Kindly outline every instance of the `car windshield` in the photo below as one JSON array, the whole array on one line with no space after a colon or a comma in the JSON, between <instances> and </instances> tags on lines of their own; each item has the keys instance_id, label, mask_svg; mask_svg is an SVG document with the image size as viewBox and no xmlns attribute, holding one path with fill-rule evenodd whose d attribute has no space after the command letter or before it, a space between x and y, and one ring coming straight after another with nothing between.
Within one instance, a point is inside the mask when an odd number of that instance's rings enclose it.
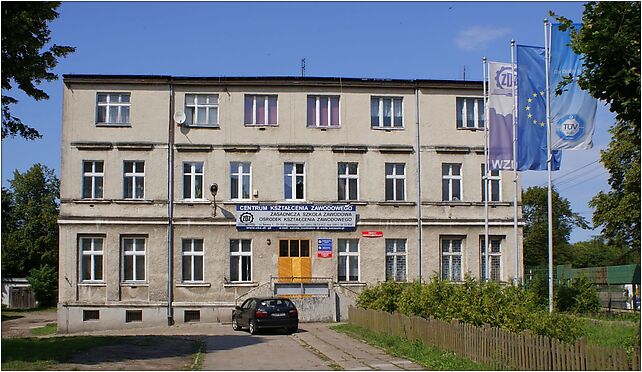
<instances>
[{"instance_id":1,"label":"car windshield","mask_svg":"<svg viewBox=\"0 0 642 372\"><path fill-rule=\"evenodd\" d=\"M289 309L294 308L294 304L289 300L285 299L265 299L267 300L263 300L259 303L261 308L272 309L276 308L277 309Z\"/></svg>"}]
</instances>

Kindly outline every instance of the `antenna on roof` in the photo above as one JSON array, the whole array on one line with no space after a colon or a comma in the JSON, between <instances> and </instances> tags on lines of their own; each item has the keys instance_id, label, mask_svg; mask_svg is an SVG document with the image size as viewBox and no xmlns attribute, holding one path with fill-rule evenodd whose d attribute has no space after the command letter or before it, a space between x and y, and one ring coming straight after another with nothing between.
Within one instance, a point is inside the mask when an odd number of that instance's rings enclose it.
<instances>
[{"instance_id":1,"label":"antenna on roof","mask_svg":"<svg viewBox=\"0 0 642 372\"><path fill-rule=\"evenodd\" d=\"M301 61L301 77L305 77L306 60L306 58L302 58Z\"/></svg>"},{"instance_id":2,"label":"antenna on roof","mask_svg":"<svg viewBox=\"0 0 642 372\"><path fill-rule=\"evenodd\" d=\"M466 81L466 65L464 65L463 68L463 80Z\"/></svg>"}]
</instances>

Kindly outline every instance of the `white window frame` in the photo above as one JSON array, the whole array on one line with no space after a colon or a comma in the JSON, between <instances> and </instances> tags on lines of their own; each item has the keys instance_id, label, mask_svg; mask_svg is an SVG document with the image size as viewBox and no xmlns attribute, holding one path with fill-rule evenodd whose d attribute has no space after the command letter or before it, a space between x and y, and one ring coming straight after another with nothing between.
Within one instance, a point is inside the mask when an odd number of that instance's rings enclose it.
<instances>
[{"instance_id":1,"label":"white window frame","mask_svg":"<svg viewBox=\"0 0 642 372\"><path fill-rule=\"evenodd\" d=\"M502 247L502 237L494 236L489 236L489 239L491 248L488 254L489 261L485 261L485 248L484 236L480 236L480 276L485 280L489 280L501 282L503 279ZM494 262L498 262L498 267L494 268L493 267ZM494 273L498 276L493 279ZM497 246L497 250L493 249ZM490 268L490 276L488 274Z\"/></svg>"},{"instance_id":2,"label":"white window frame","mask_svg":"<svg viewBox=\"0 0 642 372\"><path fill-rule=\"evenodd\" d=\"M485 165L486 164L482 163L482 186L485 185L485 176L488 180L488 185L490 185L488 194L490 197L488 202L500 202L503 200L501 182L501 177L500 170L492 170L488 173L484 172L486 171ZM498 200L492 200L492 192L494 189L493 182L496 182L496 186L498 189ZM484 201L486 196L484 187L482 187L482 201ZM493 172L496 172L496 175L493 175Z\"/></svg>"},{"instance_id":3,"label":"white window frame","mask_svg":"<svg viewBox=\"0 0 642 372\"><path fill-rule=\"evenodd\" d=\"M372 107L370 109L370 119L371 129L404 130L404 106L403 97L397 96L371 96L370 104L372 105L372 99L378 99L378 121L377 125L373 125L372 120ZM384 107L383 102L388 99L391 100L391 121L390 126L384 125ZM395 110L395 100L401 101L401 126L395 126L394 120L396 111Z\"/></svg>"},{"instance_id":4,"label":"white window frame","mask_svg":"<svg viewBox=\"0 0 642 372\"><path fill-rule=\"evenodd\" d=\"M397 282L407 282L408 280L407 274L408 266L408 254L407 239L385 239L386 268L385 266L386 281L390 280L387 275L387 262L389 257L391 257L393 261L393 266L392 281ZM397 262L399 256L404 256L405 260L403 278L401 281L397 280ZM391 242L393 247L392 252L388 252L388 243ZM399 245L402 241L403 245L403 252L399 251Z\"/></svg>"},{"instance_id":5,"label":"white window frame","mask_svg":"<svg viewBox=\"0 0 642 372\"><path fill-rule=\"evenodd\" d=\"M244 104L245 106L245 97L250 96L253 98L252 107L252 123L247 123L244 116L244 125L249 126L278 126L279 120L279 102L277 94L246 94L244 97ZM257 124L257 97L264 97L264 124ZM276 97L276 121L273 125L269 123L269 97ZM246 109L244 105L244 110ZM245 111L244 112L245 117Z\"/></svg>"},{"instance_id":6,"label":"white window frame","mask_svg":"<svg viewBox=\"0 0 642 372\"><path fill-rule=\"evenodd\" d=\"M205 192L204 188L205 182L205 177L204 173L205 169L204 166L204 162L193 162L187 161L183 163L183 200L205 200ZM200 198L196 198L196 178L199 174L201 177L201 185L202 195ZM185 176L190 176L190 196L187 198L185 198ZM185 173L185 165L189 165L191 170L187 173ZM196 172L196 168L197 164L201 166L201 172Z\"/></svg>"},{"instance_id":7,"label":"white window frame","mask_svg":"<svg viewBox=\"0 0 642 372\"><path fill-rule=\"evenodd\" d=\"M80 281L84 283L93 283L97 282L100 283L104 282L104 237L86 236L82 236L79 238L80 264ZM84 256L90 256L90 279L83 279L84 267ZM96 278L96 266L95 257L100 255L102 258L101 264L102 268L101 272L103 276L99 279ZM84 250L85 245L82 241L90 241L90 250ZM99 240L101 243L101 249L97 251L95 242Z\"/></svg>"},{"instance_id":8,"label":"white window frame","mask_svg":"<svg viewBox=\"0 0 642 372\"><path fill-rule=\"evenodd\" d=\"M339 193L339 188L337 189L338 195L338 200L343 201L355 201L360 200L359 189L360 191L359 170L359 162L338 162L337 166L338 176L338 182L341 183L342 181L346 183L344 188L345 192L344 198L341 198L341 195ZM349 180L356 180L356 199L350 199L350 184ZM349 168L349 164L356 164L357 168L356 170L356 174L351 174ZM345 166L345 173L340 173L340 167L343 163Z\"/></svg>"},{"instance_id":9,"label":"white window frame","mask_svg":"<svg viewBox=\"0 0 642 372\"><path fill-rule=\"evenodd\" d=\"M125 92L98 92L96 95L96 124L103 125L129 125L131 121L131 93ZM122 116L123 107L129 107L128 121L118 121ZM118 111L116 120L111 119L110 108L112 107L117 107ZM99 115L99 110L104 107L105 109L105 122L98 121ZM119 102L111 102L111 95L115 95L119 96ZM102 95L106 95L106 102L100 102L98 97ZM121 102L123 96L129 96L129 102Z\"/></svg>"},{"instance_id":10,"label":"white window frame","mask_svg":"<svg viewBox=\"0 0 642 372\"><path fill-rule=\"evenodd\" d=\"M252 167L251 162L234 161L230 163L230 200L252 200ZM248 198L243 198L242 194L243 186L243 176L249 176L248 194ZM233 177L237 177L237 190L232 190L231 186ZM238 172L233 172L233 167L234 163L238 165ZM236 191L236 197L232 194ZM247 167L247 172L246 169L246 165Z\"/></svg>"},{"instance_id":11,"label":"white window frame","mask_svg":"<svg viewBox=\"0 0 642 372\"><path fill-rule=\"evenodd\" d=\"M204 251L204 240L195 238L187 238L181 240L181 253L182 257L181 268L181 273L182 281L186 283L195 283L204 282L205 274ZM199 256L204 258L201 262L202 268L203 278L198 280L194 279L196 266L195 261L195 257L199 257ZM190 278L183 277L183 270L182 270L184 262L186 259L190 261ZM197 241L200 241L202 249L201 251L196 251L195 246ZM183 248L186 242L189 242L190 251L185 251Z\"/></svg>"},{"instance_id":12,"label":"white window frame","mask_svg":"<svg viewBox=\"0 0 642 372\"><path fill-rule=\"evenodd\" d=\"M442 183L444 179L448 181L449 189L448 199L443 201L443 194L442 197L442 201L453 202L462 201L464 200L463 191L464 187L463 186L463 168L462 163L442 163ZM459 180L459 193L460 197L459 200L454 200L453 197L453 180ZM453 175L453 166L459 166L459 175ZM443 174L443 165L448 165L448 174Z\"/></svg>"},{"instance_id":13,"label":"white window frame","mask_svg":"<svg viewBox=\"0 0 642 372\"><path fill-rule=\"evenodd\" d=\"M230 273L230 282L235 283L245 283L252 282L253 276L254 265L253 264L253 247L253 243L251 239L230 239L229 243L230 265L230 270L232 263L232 257L238 257L238 280L234 280L231 276L231 270ZM242 280L243 257L249 257L250 267L248 280ZM249 241L250 252L244 252L242 249L242 245L244 241ZM238 251L232 251L232 244L233 240L237 242Z\"/></svg>"},{"instance_id":14,"label":"white window frame","mask_svg":"<svg viewBox=\"0 0 642 372\"><path fill-rule=\"evenodd\" d=\"M123 199L145 199L145 161L139 160L124 160L123 163ZM137 198L136 192L136 188L138 184L137 179L138 177L142 177L143 191L143 195ZM126 183L131 181L132 189L131 187L132 193L131 197L127 197L126 192ZM126 172L126 163L132 163L132 172ZM137 164L141 164L142 162L143 171L139 172L137 168Z\"/></svg>"},{"instance_id":15,"label":"white window frame","mask_svg":"<svg viewBox=\"0 0 642 372\"><path fill-rule=\"evenodd\" d=\"M464 270L463 249L464 251L464 239L459 237L440 237L440 267L440 276L442 280L448 280L452 282L460 282L463 280ZM459 257L460 261L460 268L459 273L460 277L455 280L453 274L453 257ZM448 259L448 265L449 269L448 273L448 277L444 277L443 264L444 257ZM459 241L460 245L460 248L459 252L453 252L453 241ZM444 252L444 242L449 240L449 247L448 252Z\"/></svg>"},{"instance_id":16,"label":"white window frame","mask_svg":"<svg viewBox=\"0 0 642 372\"><path fill-rule=\"evenodd\" d=\"M184 109L187 116L188 108L193 108L192 123L186 125L190 127L219 127L219 98L218 94L202 93L185 93L185 107ZM205 122L199 122L198 108L205 108ZM209 122L212 109L216 109L216 114L215 123L211 123ZM194 97L194 103L192 104L188 103L188 97ZM200 102L201 98L205 102ZM215 102L212 102L212 97Z\"/></svg>"},{"instance_id":17,"label":"white window frame","mask_svg":"<svg viewBox=\"0 0 642 372\"><path fill-rule=\"evenodd\" d=\"M456 97L456 100L463 100L462 110L456 114L457 116L462 115L461 122L463 126L457 126L458 121L456 116L456 125L457 129L469 129L474 130L483 129L484 127L479 120L480 116L484 117L485 113L483 112L480 113L480 102L483 106L484 101L484 97L472 96L467 97ZM468 125L467 116L467 107L469 100L473 100L474 106L474 121L471 126Z\"/></svg>"},{"instance_id":18,"label":"white window frame","mask_svg":"<svg viewBox=\"0 0 642 372\"><path fill-rule=\"evenodd\" d=\"M103 160L82 160L82 170L83 174L82 181L81 197L84 199L104 199L104 187L105 183L104 176L105 164ZM84 196L85 182L87 182L87 178L90 178L91 186L91 195L88 197ZM96 196L97 189L96 186L96 181L98 177L102 178L102 194L100 197ZM90 172L85 172L84 169L86 163L91 163L92 167ZM99 172L96 171L96 164L101 162L103 171Z\"/></svg>"},{"instance_id":19,"label":"white window frame","mask_svg":"<svg viewBox=\"0 0 642 372\"><path fill-rule=\"evenodd\" d=\"M341 125L341 101L340 96L336 95L308 95L307 98L315 98L316 111L315 109L316 114L315 123L311 125L307 121L308 100L306 103L306 126L310 128L339 128ZM333 98L337 99L339 118L338 117L339 122L334 126L331 122L331 114L332 106L331 102ZM327 98L327 107L324 109L327 110L328 116L328 124L324 126L321 123L321 101L320 103L321 98Z\"/></svg>"},{"instance_id":20,"label":"white window frame","mask_svg":"<svg viewBox=\"0 0 642 372\"><path fill-rule=\"evenodd\" d=\"M406 167L406 163L385 163L384 167L386 182L384 186L384 190L385 194L384 197L386 201L405 201L407 196L407 192ZM396 199L397 191L397 180L403 180L403 199ZM386 186L389 179L393 180L392 184L393 189L392 190L393 199L387 199L387 191ZM402 175L397 174L397 166L402 164L404 170ZM387 174L387 165L392 165L392 174Z\"/></svg>"},{"instance_id":21,"label":"white window frame","mask_svg":"<svg viewBox=\"0 0 642 372\"><path fill-rule=\"evenodd\" d=\"M306 168L305 166L305 162L284 162L284 177L289 177L291 186L291 198L286 198L286 184L284 179L284 200L289 201L302 201L306 200L306 181L305 172ZM296 181L297 177L302 177L303 183L303 194L301 198L296 198ZM292 172L288 174L285 173L287 164L292 164ZM303 173L297 173L296 169L298 164L303 166Z\"/></svg>"},{"instance_id":22,"label":"white window frame","mask_svg":"<svg viewBox=\"0 0 642 372\"><path fill-rule=\"evenodd\" d=\"M147 238L140 236L128 236L121 238L123 265L122 279L123 283L135 283L146 282L147 275L147 271L146 267L148 262L146 255ZM125 257L132 256L132 279L126 279L126 272ZM137 272L138 261L136 258L142 255L144 259L143 278L137 278ZM125 240L132 240L132 251L125 251ZM140 247L139 246L138 241L143 240L142 250L136 249Z\"/></svg>"},{"instance_id":23,"label":"white window frame","mask_svg":"<svg viewBox=\"0 0 642 372\"><path fill-rule=\"evenodd\" d=\"M361 279L360 271L361 267L360 262L360 239L338 239L337 244L338 257L337 266L337 281L342 282L347 282L358 283ZM350 280L350 263L354 260L356 256L357 274L357 280ZM340 264L339 264L341 257L346 257L346 264L345 268L346 272L344 274L345 279L341 280L339 279L341 275L340 268ZM354 244L356 245L357 251L351 253L350 248ZM341 243L344 243L345 250L343 252L341 249Z\"/></svg>"}]
</instances>

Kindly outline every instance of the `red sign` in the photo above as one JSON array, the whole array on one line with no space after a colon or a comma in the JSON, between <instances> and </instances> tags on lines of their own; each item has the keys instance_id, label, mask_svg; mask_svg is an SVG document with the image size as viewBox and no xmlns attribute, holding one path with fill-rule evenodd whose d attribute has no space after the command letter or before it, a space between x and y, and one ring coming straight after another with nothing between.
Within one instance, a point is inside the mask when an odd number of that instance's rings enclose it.
<instances>
[{"instance_id":1,"label":"red sign","mask_svg":"<svg viewBox=\"0 0 642 372\"><path fill-rule=\"evenodd\" d=\"M365 237L370 238L383 237L383 232L381 231L362 231L362 236Z\"/></svg>"}]
</instances>

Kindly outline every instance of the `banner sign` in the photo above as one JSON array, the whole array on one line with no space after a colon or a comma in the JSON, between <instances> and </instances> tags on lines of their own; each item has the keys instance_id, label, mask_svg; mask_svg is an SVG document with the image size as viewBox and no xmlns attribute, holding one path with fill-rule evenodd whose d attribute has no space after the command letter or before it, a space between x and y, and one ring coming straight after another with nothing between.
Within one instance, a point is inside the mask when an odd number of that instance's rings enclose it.
<instances>
[{"instance_id":1,"label":"banner sign","mask_svg":"<svg viewBox=\"0 0 642 372\"><path fill-rule=\"evenodd\" d=\"M318 239L318 243L317 256L323 258L331 258L332 256L332 239L320 238L322 239Z\"/></svg>"},{"instance_id":2,"label":"banner sign","mask_svg":"<svg viewBox=\"0 0 642 372\"><path fill-rule=\"evenodd\" d=\"M237 214L236 223L237 230L337 230L341 231L354 230L356 226L356 205L312 204L273 204L269 205L259 204L241 204L236 207Z\"/></svg>"},{"instance_id":3,"label":"banner sign","mask_svg":"<svg viewBox=\"0 0 642 372\"><path fill-rule=\"evenodd\" d=\"M383 232L381 231L373 231L370 230L366 231L362 231L361 233L363 237L370 238L374 238L383 237Z\"/></svg>"},{"instance_id":4,"label":"banner sign","mask_svg":"<svg viewBox=\"0 0 642 372\"><path fill-rule=\"evenodd\" d=\"M488 100L489 114L489 148L490 170L512 170L514 166L513 157L513 108L514 104L513 93L513 70L510 63L489 62L489 96Z\"/></svg>"}]
</instances>

